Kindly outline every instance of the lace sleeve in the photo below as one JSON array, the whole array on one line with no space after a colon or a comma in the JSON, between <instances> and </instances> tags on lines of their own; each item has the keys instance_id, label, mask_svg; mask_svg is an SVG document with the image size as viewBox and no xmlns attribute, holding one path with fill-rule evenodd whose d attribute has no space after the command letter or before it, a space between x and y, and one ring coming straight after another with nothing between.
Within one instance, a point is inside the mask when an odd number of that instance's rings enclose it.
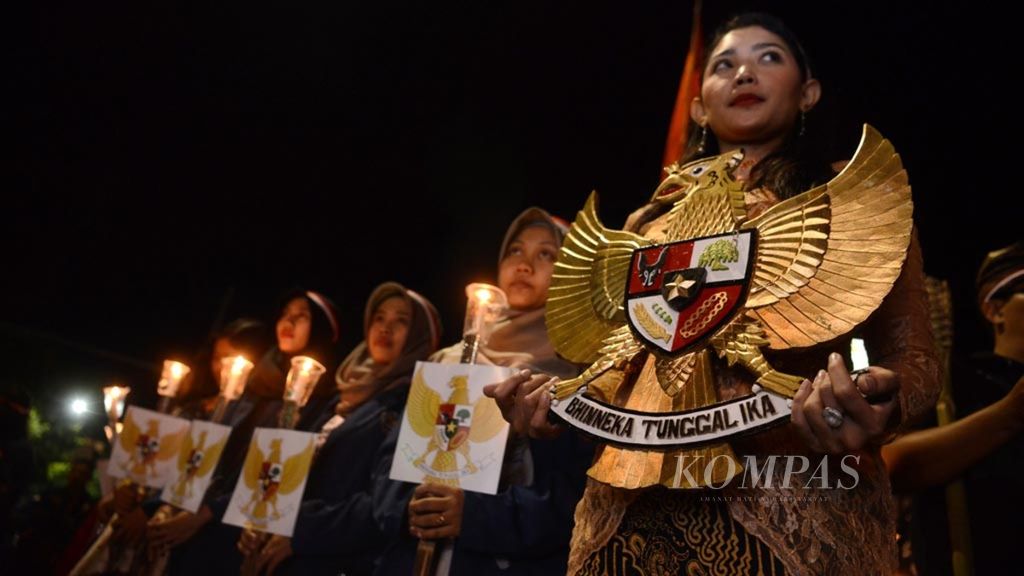
<instances>
[{"instance_id":1,"label":"lace sleeve","mask_svg":"<svg viewBox=\"0 0 1024 576\"><path fill-rule=\"evenodd\" d=\"M899 378L900 390L898 395L900 415L897 432L902 431L935 405L941 384L939 363L933 341L923 271L922 256L915 229L913 233L905 265L891 292L867 322L864 331L866 345L871 363L895 371Z\"/></svg>"}]
</instances>

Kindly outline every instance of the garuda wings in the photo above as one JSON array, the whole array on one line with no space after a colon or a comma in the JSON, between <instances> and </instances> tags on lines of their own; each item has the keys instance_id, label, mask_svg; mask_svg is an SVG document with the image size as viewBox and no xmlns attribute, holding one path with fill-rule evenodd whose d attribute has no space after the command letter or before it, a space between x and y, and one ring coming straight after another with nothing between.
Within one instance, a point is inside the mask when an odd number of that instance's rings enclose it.
<instances>
[{"instance_id":1,"label":"garuda wings","mask_svg":"<svg viewBox=\"0 0 1024 576\"><path fill-rule=\"evenodd\" d=\"M243 466L242 479L245 485L251 492L250 498L242 507L242 513L247 515L252 521L261 523L268 519L275 520L281 516L277 506L278 495L289 495L302 486L308 473L315 451L314 441L310 440L304 448L286 458L281 455L283 441L280 437L271 439L269 454L264 455L254 435Z\"/></svg>"},{"instance_id":2,"label":"garuda wings","mask_svg":"<svg viewBox=\"0 0 1024 576\"><path fill-rule=\"evenodd\" d=\"M476 471L476 466L472 459L470 451L472 444L487 442L503 430L506 424L496 404L492 399L482 396L470 404L467 376L454 376L448 384L452 391L446 401L442 402L441 395L427 384L421 369L415 373L412 381L407 409L409 423L417 435L429 439L426 451L414 460L413 464L426 473L425 481L459 486L457 470ZM430 464L426 461L433 454Z\"/></svg>"},{"instance_id":3,"label":"garuda wings","mask_svg":"<svg viewBox=\"0 0 1024 576\"><path fill-rule=\"evenodd\" d=\"M130 456L124 467L134 480L143 482L150 477L156 476L157 472L156 467L158 463L173 458L177 452L183 437L187 434L187 430L169 434L160 434L160 419L149 419L145 431L139 424L130 412L125 418L124 427L118 438L121 448Z\"/></svg>"},{"instance_id":4,"label":"garuda wings","mask_svg":"<svg viewBox=\"0 0 1024 576\"><path fill-rule=\"evenodd\" d=\"M705 356L711 350L730 365L738 364L753 373L759 386L786 399L793 396L804 376L778 372L765 358L761 351L807 347L837 339L868 318L887 295L900 274L911 239L912 205L908 178L894 147L870 126L865 126L862 140L852 161L830 182L783 201L748 219L742 184L731 175L743 154L727 154L668 169L669 175L656 190L654 201L671 206L643 235L604 228L597 216L596 195L592 194L574 222L560 252L549 293L546 317L549 336L562 357L590 365L578 378L560 383L553 392L557 401L586 390L587 396L614 406L650 414L693 411L716 402L712 378L694 378L707 364ZM620 387L626 375L649 368L660 389L630 403Z\"/></svg>"}]
</instances>

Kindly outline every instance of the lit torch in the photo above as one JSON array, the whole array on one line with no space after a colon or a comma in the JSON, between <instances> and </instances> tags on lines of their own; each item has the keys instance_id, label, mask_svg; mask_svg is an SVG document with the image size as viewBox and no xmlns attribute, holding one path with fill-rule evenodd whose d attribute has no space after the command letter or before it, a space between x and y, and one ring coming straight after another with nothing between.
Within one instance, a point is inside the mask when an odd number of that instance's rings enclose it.
<instances>
[{"instance_id":1,"label":"lit torch","mask_svg":"<svg viewBox=\"0 0 1024 576\"><path fill-rule=\"evenodd\" d=\"M306 404L320 377L326 372L326 368L313 358L306 356L296 356L291 359L291 368L287 376L283 398L285 403L280 416L280 428L293 429L296 423L298 410Z\"/></svg>"},{"instance_id":2,"label":"lit torch","mask_svg":"<svg viewBox=\"0 0 1024 576\"><path fill-rule=\"evenodd\" d=\"M480 347L486 345L494 325L498 321L503 318L508 308L507 297L501 289L492 285L481 283L473 283L466 286L467 304L463 335L463 350L460 363L474 364Z\"/></svg>"},{"instance_id":3,"label":"lit torch","mask_svg":"<svg viewBox=\"0 0 1024 576\"><path fill-rule=\"evenodd\" d=\"M499 287L483 283L473 283L466 286L467 306L463 334L463 347L460 363L474 365L480 348L486 345L495 324L505 316L508 308L507 296ZM414 571L417 576L436 574L438 565L449 565L454 548L450 543L445 545L440 554L436 554L436 541L421 539L418 543Z\"/></svg>"},{"instance_id":4,"label":"lit torch","mask_svg":"<svg viewBox=\"0 0 1024 576\"><path fill-rule=\"evenodd\" d=\"M183 363L171 360L165 360L163 364L163 368L161 377L157 387L157 391L160 398L158 406L158 411L162 413L167 413L171 406L171 401L176 397L182 381L192 371L189 367Z\"/></svg>"},{"instance_id":5,"label":"lit torch","mask_svg":"<svg viewBox=\"0 0 1024 576\"><path fill-rule=\"evenodd\" d=\"M229 403L240 398L244 392L245 386L254 364L243 356L234 356L221 358L221 368L219 377L220 393L211 418L212 422L219 423L223 420L226 408Z\"/></svg>"},{"instance_id":6,"label":"lit torch","mask_svg":"<svg viewBox=\"0 0 1024 576\"><path fill-rule=\"evenodd\" d=\"M109 422L105 427L105 431L108 441L112 442L123 426L120 421L125 409L125 401L127 396L130 391L130 387L112 385L103 388L104 400L104 406Z\"/></svg>"}]
</instances>

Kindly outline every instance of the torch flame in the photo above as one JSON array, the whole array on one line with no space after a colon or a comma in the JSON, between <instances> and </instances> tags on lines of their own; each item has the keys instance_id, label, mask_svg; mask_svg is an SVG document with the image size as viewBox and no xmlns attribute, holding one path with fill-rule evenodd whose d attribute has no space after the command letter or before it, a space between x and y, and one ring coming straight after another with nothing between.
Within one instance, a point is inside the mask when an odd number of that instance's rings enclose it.
<instances>
[{"instance_id":1,"label":"torch flame","mask_svg":"<svg viewBox=\"0 0 1024 576\"><path fill-rule=\"evenodd\" d=\"M231 375L237 376L241 374L246 367L250 363L245 357L241 356L237 356L233 361L231 367Z\"/></svg>"},{"instance_id":2,"label":"torch flame","mask_svg":"<svg viewBox=\"0 0 1024 576\"><path fill-rule=\"evenodd\" d=\"M482 303L486 303L490 301L492 297L491 291L485 288L479 288L475 293L476 299Z\"/></svg>"},{"instance_id":3,"label":"torch flame","mask_svg":"<svg viewBox=\"0 0 1024 576\"><path fill-rule=\"evenodd\" d=\"M114 419L119 418L123 412L124 406L124 400L131 388L114 385L103 388L104 398L104 405L105 409ZM112 410L116 411L111 415Z\"/></svg>"},{"instance_id":4,"label":"torch flame","mask_svg":"<svg viewBox=\"0 0 1024 576\"><path fill-rule=\"evenodd\" d=\"M172 376L177 379L182 377L184 370L184 365L178 362L173 362L170 367Z\"/></svg>"}]
</instances>

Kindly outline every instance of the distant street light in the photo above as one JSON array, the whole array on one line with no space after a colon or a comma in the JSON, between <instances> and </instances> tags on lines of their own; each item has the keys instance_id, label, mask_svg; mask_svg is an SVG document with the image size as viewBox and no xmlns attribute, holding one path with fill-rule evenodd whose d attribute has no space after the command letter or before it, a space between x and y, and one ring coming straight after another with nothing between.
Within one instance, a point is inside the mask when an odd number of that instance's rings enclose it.
<instances>
[{"instance_id":1,"label":"distant street light","mask_svg":"<svg viewBox=\"0 0 1024 576\"><path fill-rule=\"evenodd\" d=\"M77 416L80 416L88 411L88 403L84 399L80 398L76 398L71 401L70 405L70 409L73 414Z\"/></svg>"}]
</instances>

